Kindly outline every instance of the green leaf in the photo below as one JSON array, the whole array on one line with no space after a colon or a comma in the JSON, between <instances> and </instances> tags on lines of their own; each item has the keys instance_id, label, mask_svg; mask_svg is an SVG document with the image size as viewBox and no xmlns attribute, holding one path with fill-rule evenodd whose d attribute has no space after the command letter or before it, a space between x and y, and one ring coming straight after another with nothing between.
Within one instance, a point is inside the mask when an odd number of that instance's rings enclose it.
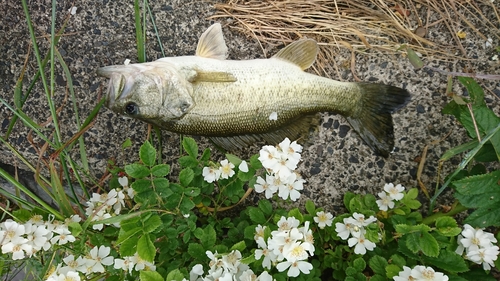
<instances>
[{"instance_id":1,"label":"green leaf","mask_svg":"<svg viewBox=\"0 0 500 281\"><path fill-rule=\"evenodd\" d=\"M145 166L141 164L133 163L135 164L130 164L125 166L125 172L130 176L133 178L137 179L141 179L149 175L150 175L150 170Z\"/></svg>"},{"instance_id":2,"label":"green leaf","mask_svg":"<svg viewBox=\"0 0 500 281\"><path fill-rule=\"evenodd\" d=\"M350 266L346 268L345 272L348 276L352 276L359 272L359 270L355 269L357 268L351 267Z\"/></svg>"},{"instance_id":3,"label":"green leaf","mask_svg":"<svg viewBox=\"0 0 500 281\"><path fill-rule=\"evenodd\" d=\"M305 206L306 211L311 215L314 216L316 216L316 208L314 202L311 200L307 200Z\"/></svg>"},{"instance_id":4,"label":"green leaf","mask_svg":"<svg viewBox=\"0 0 500 281\"><path fill-rule=\"evenodd\" d=\"M397 254L392 254L390 258L391 264L394 264L400 267L401 268L406 265L406 259L401 256Z\"/></svg>"},{"instance_id":5,"label":"green leaf","mask_svg":"<svg viewBox=\"0 0 500 281\"><path fill-rule=\"evenodd\" d=\"M430 234L426 232L423 232L421 236L420 245L422 252L426 255L430 257L437 257L439 254L439 245L436 239Z\"/></svg>"},{"instance_id":6,"label":"green leaf","mask_svg":"<svg viewBox=\"0 0 500 281\"><path fill-rule=\"evenodd\" d=\"M260 200L258 204L258 207L262 212L265 216L270 216L272 213L273 209L272 205L269 200Z\"/></svg>"},{"instance_id":7,"label":"green leaf","mask_svg":"<svg viewBox=\"0 0 500 281\"><path fill-rule=\"evenodd\" d=\"M351 213L357 212L361 212L365 211L364 205L362 200L360 196L356 196L349 201L349 206L348 208Z\"/></svg>"},{"instance_id":8,"label":"green leaf","mask_svg":"<svg viewBox=\"0 0 500 281\"><path fill-rule=\"evenodd\" d=\"M465 222L470 224L475 227L500 226L500 220L497 219L500 217L500 186L498 183L500 180L500 170L496 170L488 174L473 176L458 180L452 183L456 190L455 197L459 200L461 204L468 208L476 208L478 209L468 216Z\"/></svg>"},{"instance_id":9,"label":"green leaf","mask_svg":"<svg viewBox=\"0 0 500 281\"><path fill-rule=\"evenodd\" d=\"M141 160L144 164L148 166L152 166L155 164L156 160L156 149L148 142L150 141L146 141L140 148L139 152L139 156Z\"/></svg>"},{"instance_id":10,"label":"green leaf","mask_svg":"<svg viewBox=\"0 0 500 281\"><path fill-rule=\"evenodd\" d=\"M396 265L392 264L388 265L387 265L385 269L385 274L387 277L388 278L392 280L392 279L394 276L398 276L400 271L402 271L402 269Z\"/></svg>"},{"instance_id":11,"label":"green leaf","mask_svg":"<svg viewBox=\"0 0 500 281\"><path fill-rule=\"evenodd\" d=\"M204 230L204 233L200 240L200 241L202 245L205 249L210 249L215 245L216 239L216 233L213 227L214 226L208 225L207 226Z\"/></svg>"},{"instance_id":12,"label":"green leaf","mask_svg":"<svg viewBox=\"0 0 500 281\"><path fill-rule=\"evenodd\" d=\"M198 154L198 146L193 138L188 137L184 137L182 143L182 145L184 149L188 154L188 155L192 157L197 158Z\"/></svg>"},{"instance_id":13,"label":"green leaf","mask_svg":"<svg viewBox=\"0 0 500 281\"><path fill-rule=\"evenodd\" d=\"M372 281L385 281L389 280L385 277L385 272L384 275L376 274L372 276L371 276L369 280Z\"/></svg>"},{"instance_id":14,"label":"green leaf","mask_svg":"<svg viewBox=\"0 0 500 281\"><path fill-rule=\"evenodd\" d=\"M158 272L154 271L149 271L141 270L140 273L140 281L164 281L163 277ZM180 280L182 280L182 278L184 278L181 273L181 279L169 279L168 278L170 275L170 274L167 276L167 281ZM175 277L178 278L178 276Z\"/></svg>"},{"instance_id":15,"label":"green leaf","mask_svg":"<svg viewBox=\"0 0 500 281\"><path fill-rule=\"evenodd\" d=\"M205 256L206 256L205 251L205 250L202 245L201 245L197 243L190 243L188 246L188 254L195 259L199 259Z\"/></svg>"},{"instance_id":16,"label":"green leaf","mask_svg":"<svg viewBox=\"0 0 500 281\"><path fill-rule=\"evenodd\" d=\"M360 273L361 272L366 268L366 263L362 257L358 257L360 258L356 258L353 262L353 267L357 269Z\"/></svg>"},{"instance_id":17,"label":"green leaf","mask_svg":"<svg viewBox=\"0 0 500 281\"><path fill-rule=\"evenodd\" d=\"M138 236L132 236L128 238L130 239L125 240L120 244L119 251L121 256L123 257L128 256L132 256L137 252L137 248L138 240L139 240Z\"/></svg>"},{"instance_id":18,"label":"green leaf","mask_svg":"<svg viewBox=\"0 0 500 281\"><path fill-rule=\"evenodd\" d=\"M157 192L161 190L162 191L163 191L169 187L169 181L165 178L154 178L152 182L154 187L157 191Z\"/></svg>"},{"instance_id":19,"label":"green leaf","mask_svg":"<svg viewBox=\"0 0 500 281\"><path fill-rule=\"evenodd\" d=\"M185 195L190 197L194 197L198 196L201 192L200 188L192 187L188 188L186 188L184 192Z\"/></svg>"},{"instance_id":20,"label":"green leaf","mask_svg":"<svg viewBox=\"0 0 500 281\"><path fill-rule=\"evenodd\" d=\"M264 224L266 221L266 219L264 215L260 209L253 207L252 207L248 209L250 220L251 218L252 222L259 224Z\"/></svg>"},{"instance_id":21,"label":"green leaf","mask_svg":"<svg viewBox=\"0 0 500 281\"><path fill-rule=\"evenodd\" d=\"M436 228L438 232L442 235L449 237L453 237L458 235L461 231L461 230L457 225L457 224L456 220L450 217L439 217L436 221Z\"/></svg>"},{"instance_id":22,"label":"green leaf","mask_svg":"<svg viewBox=\"0 0 500 281\"><path fill-rule=\"evenodd\" d=\"M140 237L138 242L137 245L137 252L140 257L145 260L151 262L153 262L156 254L156 249L151 238L149 234L146 234L141 237Z\"/></svg>"},{"instance_id":23,"label":"green leaf","mask_svg":"<svg viewBox=\"0 0 500 281\"><path fill-rule=\"evenodd\" d=\"M227 154L225 155L229 162L233 164L236 167L238 167L242 161L243 160L238 157L232 154Z\"/></svg>"},{"instance_id":24,"label":"green leaf","mask_svg":"<svg viewBox=\"0 0 500 281\"><path fill-rule=\"evenodd\" d=\"M298 208L293 208L295 209L291 209L288 213L288 217L293 217L300 221L301 223L304 222L304 219L302 214Z\"/></svg>"},{"instance_id":25,"label":"green leaf","mask_svg":"<svg viewBox=\"0 0 500 281\"><path fill-rule=\"evenodd\" d=\"M125 149L132 146L132 142L130 138L127 138L122 144L122 149Z\"/></svg>"},{"instance_id":26,"label":"green leaf","mask_svg":"<svg viewBox=\"0 0 500 281\"><path fill-rule=\"evenodd\" d=\"M166 164L158 164L160 165L153 166L151 169L151 174L156 177L163 177L169 174L170 170L170 165Z\"/></svg>"},{"instance_id":27,"label":"green leaf","mask_svg":"<svg viewBox=\"0 0 500 281\"><path fill-rule=\"evenodd\" d=\"M380 274L385 276L386 272L386 269L385 269L388 264L387 260L383 257L379 256L373 256L369 261L369 265L370 267L375 273Z\"/></svg>"},{"instance_id":28,"label":"green leaf","mask_svg":"<svg viewBox=\"0 0 500 281\"><path fill-rule=\"evenodd\" d=\"M459 273L468 271L469 269L463 257L459 255L454 252L444 249L442 249L437 257L423 257L424 261L427 263L440 268L446 271L454 273Z\"/></svg>"},{"instance_id":29,"label":"green leaf","mask_svg":"<svg viewBox=\"0 0 500 281\"><path fill-rule=\"evenodd\" d=\"M155 214L154 214L146 220L143 224L143 229L145 233L149 233L152 232L162 225L162 222L159 216Z\"/></svg>"},{"instance_id":30,"label":"green leaf","mask_svg":"<svg viewBox=\"0 0 500 281\"><path fill-rule=\"evenodd\" d=\"M184 167L194 168L198 166L199 162L198 161L195 157L189 156L181 156L178 161L181 166Z\"/></svg>"},{"instance_id":31,"label":"green leaf","mask_svg":"<svg viewBox=\"0 0 500 281\"><path fill-rule=\"evenodd\" d=\"M344 204L350 213L353 213L354 211L350 209L350 201L357 196L355 193L349 191L345 193L343 199Z\"/></svg>"},{"instance_id":32,"label":"green leaf","mask_svg":"<svg viewBox=\"0 0 500 281\"><path fill-rule=\"evenodd\" d=\"M415 69L419 69L423 67L424 65L423 61L420 58L415 51L414 52L411 48L407 47L406 49L409 61Z\"/></svg>"},{"instance_id":33,"label":"green leaf","mask_svg":"<svg viewBox=\"0 0 500 281\"><path fill-rule=\"evenodd\" d=\"M481 281L498 281L498 279L494 277L490 274L485 272L482 268L473 268L469 271L461 274L459 276L464 278L464 279L469 280L476 281L474 280Z\"/></svg>"},{"instance_id":34,"label":"green leaf","mask_svg":"<svg viewBox=\"0 0 500 281\"><path fill-rule=\"evenodd\" d=\"M180 205L179 206L180 211L184 214L188 214L190 210L192 210L195 206L194 202L189 198L187 197L183 197Z\"/></svg>"},{"instance_id":35,"label":"green leaf","mask_svg":"<svg viewBox=\"0 0 500 281\"><path fill-rule=\"evenodd\" d=\"M245 250L246 249L246 245L244 241L241 241L233 245L230 249L230 251L237 250L241 252Z\"/></svg>"},{"instance_id":36,"label":"green leaf","mask_svg":"<svg viewBox=\"0 0 500 281\"><path fill-rule=\"evenodd\" d=\"M183 274L182 273L179 269L174 269L173 271L169 272L167 276L165 281L181 281L185 279Z\"/></svg>"},{"instance_id":37,"label":"green leaf","mask_svg":"<svg viewBox=\"0 0 500 281\"><path fill-rule=\"evenodd\" d=\"M182 186L186 187L190 186L188 185L193 181L194 175L194 171L190 168L185 168L180 172L179 176L179 180Z\"/></svg>"}]
</instances>

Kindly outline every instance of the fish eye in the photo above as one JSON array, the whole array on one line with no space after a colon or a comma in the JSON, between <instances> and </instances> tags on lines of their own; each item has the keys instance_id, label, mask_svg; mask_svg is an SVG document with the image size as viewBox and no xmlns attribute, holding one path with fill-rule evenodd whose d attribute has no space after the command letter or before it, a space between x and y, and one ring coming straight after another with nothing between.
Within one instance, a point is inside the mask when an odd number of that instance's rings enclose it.
<instances>
[{"instance_id":1,"label":"fish eye","mask_svg":"<svg viewBox=\"0 0 500 281\"><path fill-rule=\"evenodd\" d=\"M130 102L125 105L125 113L129 115L134 115L138 114L139 109L136 103Z\"/></svg>"}]
</instances>

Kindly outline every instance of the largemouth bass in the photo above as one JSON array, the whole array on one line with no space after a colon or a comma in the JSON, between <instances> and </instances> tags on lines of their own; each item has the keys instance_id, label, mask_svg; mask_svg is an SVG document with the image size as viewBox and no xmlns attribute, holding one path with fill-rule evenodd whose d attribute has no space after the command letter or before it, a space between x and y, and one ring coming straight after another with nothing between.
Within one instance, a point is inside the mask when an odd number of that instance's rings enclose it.
<instances>
[{"instance_id":1,"label":"largemouth bass","mask_svg":"<svg viewBox=\"0 0 500 281\"><path fill-rule=\"evenodd\" d=\"M343 115L366 143L378 154L387 157L393 149L394 143L393 123L391 114L405 105L410 99L409 93L401 88L381 84L341 82L304 72L314 63L318 50L317 42L310 39L302 39L288 45L271 58L238 61L226 60L227 49L220 24L216 23L203 33L199 41L195 56L167 57L146 63L108 66L98 69L98 74L110 79L107 95L107 107L115 112L153 124L169 131L190 135L207 136L218 145L229 150L248 145L260 139L275 143L282 141L286 137L294 139L310 126L311 117L320 112L334 112Z\"/></svg>"}]
</instances>

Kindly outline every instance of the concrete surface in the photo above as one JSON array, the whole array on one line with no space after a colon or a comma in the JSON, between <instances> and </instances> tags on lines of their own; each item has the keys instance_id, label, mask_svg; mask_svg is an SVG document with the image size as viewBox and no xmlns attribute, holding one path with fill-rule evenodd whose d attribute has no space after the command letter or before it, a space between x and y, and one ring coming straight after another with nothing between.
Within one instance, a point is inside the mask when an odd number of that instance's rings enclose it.
<instances>
[{"instance_id":1,"label":"concrete surface","mask_svg":"<svg viewBox=\"0 0 500 281\"><path fill-rule=\"evenodd\" d=\"M435 186L438 158L448 149L466 141L465 131L449 116L444 116L440 111L451 98L445 95L446 76L425 70L414 70L407 59L397 54L368 51L367 55L357 55L356 74L361 80L386 83L406 88L412 95L412 101L404 108L394 115L396 146L394 153L387 159L375 156L341 116L323 113L317 130L306 143L299 170L307 181L300 203L310 199L334 213L342 209L342 195L347 191L377 194L387 182L399 183L407 187L415 187L418 160L425 146L451 132L450 136L438 144L430 146L422 179L429 188ZM122 63L127 59L137 62L134 20L133 1L90 0L86 1L58 1L57 28L62 24L74 2L78 12L70 18L58 48L72 72L79 112L84 119L97 103L101 91L105 91L107 82L96 75L96 69L102 66ZM115 159L120 166L137 160L138 148L145 139L147 125L142 122L121 117L103 107L93 127L84 134L93 175L99 178L105 171L108 159ZM214 22L206 19L215 12L211 2L190 0L173 0L169 1L150 1L164 48L167 56L193 55L199 35ZM24 80L26 85L38 70L33 54L29 52L29 35L20 1L1 1L0 10L0 97L13 104L13 90L28 54L28 66ZM456 23L462 25L468 36L463 43L472 61L466 63L453 61L444 62L431 57L423 58L430 65L449 71L500 74L500 62L491 60L494 47L500 45L498 37L493 36L493 47L485 48L483 39L477 36L463 23ZM263 57L262 50L256 41L232 30L233 21L224 18L221 22L230 54L228 59L247 59ZM66 81L58 64L56 70L57 91L54 97L57 106L61 106L60 118L64 139L68 140L77 131L70 102L64 103ZM50 6L48 1L34 0L29 2L30 12L42 54L47 54L47 41L43 36L50 32ZM40 124L48 121L50 116L40 82L36 87L22 110ZM38 152L28 141L28 132L19 122L9 140L28 160L37 164ZM173 165L179 157L179 135L163 131L165 161ZM489 106L498 110L500 93L499 81L479 81L486 89L486 99ZM162 56L152 29L147 32L148 41L147 56L150 62ZM4 144L0 144L0 163L24 167ZM437 41L443 45L454 43L440 32L441 25L437 25L430 31L428 39ZM0 134L4 135L7 124L14 114L0 105ZM350 60L350 53L340 49L336 58L337 65ZM443 176L455 168L460 158L455 157L444 165ZM354 81L349 68L342 70L342 77L331 76L344 81ZM237 153L242 157L258 151L258 145ZM134 145L124 150L120 146L129 137ZM205 138L198 138L201 148L212 147ZM455 79L454 91L459 94L464 92ZM498 20L492 12L485 11L493 22ZM271 56L278 50L265 46ZM34 141L38 147L44 144L36 136ZM45 130L50 130L53 125L47 124ZM76 146L72 153L78 153ZM444 200L440 204L451 203ZM51 151L42 156L47 157Z\"/></svg>"}]
</instances>

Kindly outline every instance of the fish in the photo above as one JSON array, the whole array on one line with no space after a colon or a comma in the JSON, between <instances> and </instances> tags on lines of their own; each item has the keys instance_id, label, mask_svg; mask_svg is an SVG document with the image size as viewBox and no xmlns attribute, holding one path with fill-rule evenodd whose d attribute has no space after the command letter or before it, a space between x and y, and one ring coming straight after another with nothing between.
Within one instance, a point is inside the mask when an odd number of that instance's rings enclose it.
<instances>
[{"instance_id":1,"label":"fish","mask_svg":"<svg viewBox=\"0 0 500 281\"><path fill-rule=\"evenodd\" d=\"M411 97L407 90L390 85L360 82L343 82L316 75L305 71L315 62L319 49L316 40L303 38L289 44L267 59L227 60L228 52L220 23L215 23L201 35L194 56L164 57L152 62L105 66L97 70L98 75L109 79L105 106L118 114L141 120L171 132L187 135L205 136L224 149L231 151L248 146L260 140L277 144L285 138L296 139L311 126L314 116L321 112L330 112L340 114L345 117L351 126L377 155L388 157L394 147L394 128L392 114L407 104Z\"/></svg>"}]
</instances>

